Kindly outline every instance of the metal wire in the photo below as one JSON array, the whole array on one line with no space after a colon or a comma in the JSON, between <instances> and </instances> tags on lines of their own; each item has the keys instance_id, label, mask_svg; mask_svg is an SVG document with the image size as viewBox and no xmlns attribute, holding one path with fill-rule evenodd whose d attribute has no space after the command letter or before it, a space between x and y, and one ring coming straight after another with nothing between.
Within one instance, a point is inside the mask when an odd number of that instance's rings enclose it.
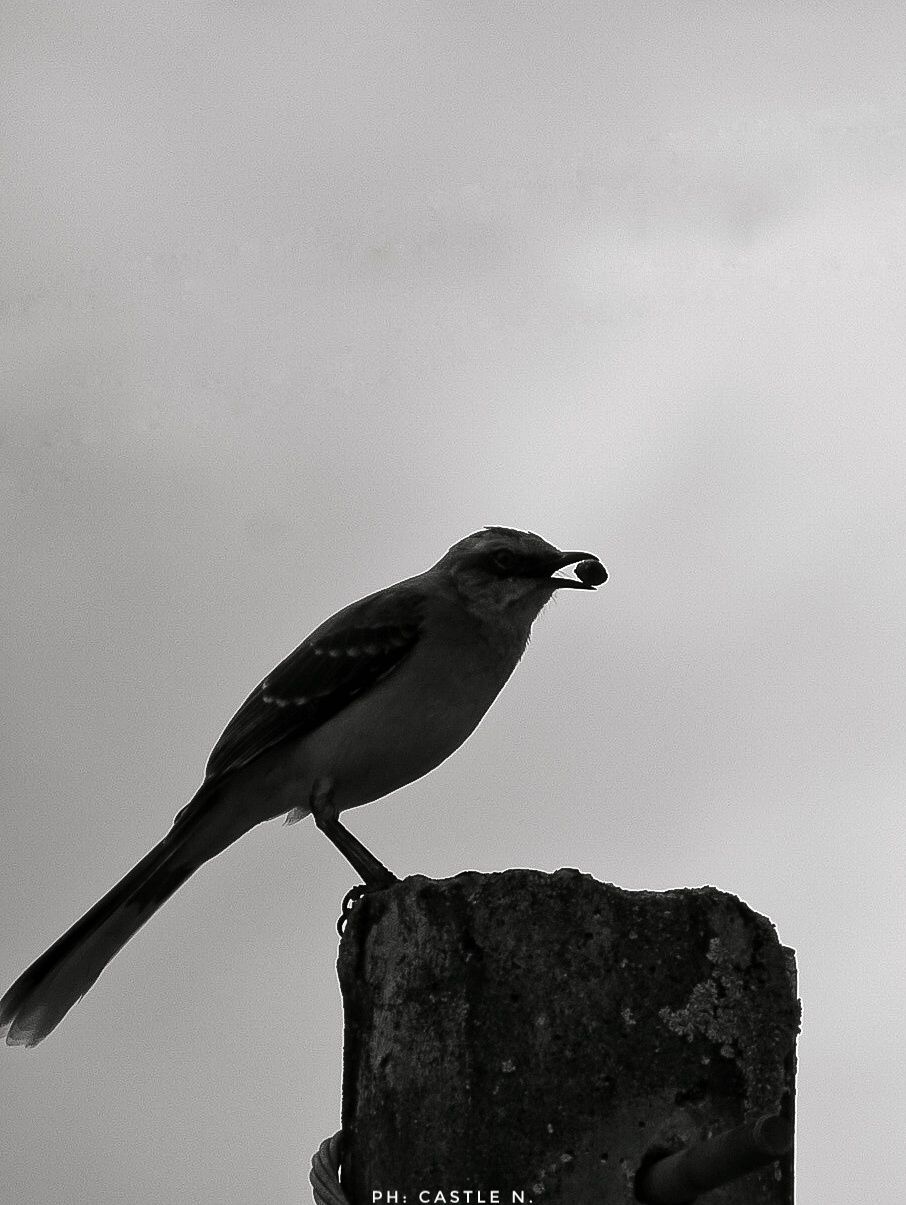
<instances>
[{"instance_id":1,"label":"metal wire","mask_svg":"<svg viewBox=\"0 0 906 1205\"><path fill-rule=\"evenodd\" d=\"M315 1205L351 1205L340 1184L339 1177L339 1170L342 1153L342 1131L338 1131L331 1137L323 1141L313 1157L309 1179L312 1187Z\"/></svg>"},{"instance_id":2,"label":"metal wire","mask_svg":"<svg viewBox=\"0 0 906 1205\"><path fill-rule=\"evenodd\" d=\"M774 1162L790 1149L793 1139L793 1126L788 1119L779 1115L766 1115L649 1163L640 1170L635 1181L635 1198L646 1205L684 1205L697 1199L700 1194L722 1186L743 1175Z\"/></svg>"}]
</instances>

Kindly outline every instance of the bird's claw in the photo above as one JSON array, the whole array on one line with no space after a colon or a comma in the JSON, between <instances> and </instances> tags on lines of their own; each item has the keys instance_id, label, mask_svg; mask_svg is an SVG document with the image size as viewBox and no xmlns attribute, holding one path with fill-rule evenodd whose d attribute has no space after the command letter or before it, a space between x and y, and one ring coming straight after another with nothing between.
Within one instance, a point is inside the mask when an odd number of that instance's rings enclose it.
<instances>
[{"instance_id":1,"label":"bird's claw","mask_svg":"<svg viewBox=\"0 0 906 1205\"><path fill-rule=\"evenodd\" d=\"M337 921L337 930L341 937L353 910L360 899L370 891L366 884L358 884L350 889L344 897L341 907L341 914Z\"/></svg>"},{"instance_id":2,"label":"bird's claw","mask_svg":"<svg viewBox=\"0 0 906 1205\"><path fill-rule=\"evenodd\" d=\"M400 881L392 873L383 868L387 877L387 881L374 881L355 885L345 894L341 907L341 914L337 922L337 930L341 937L357 903L365 896L383 890Z\"/></svg>"}]
</instances>

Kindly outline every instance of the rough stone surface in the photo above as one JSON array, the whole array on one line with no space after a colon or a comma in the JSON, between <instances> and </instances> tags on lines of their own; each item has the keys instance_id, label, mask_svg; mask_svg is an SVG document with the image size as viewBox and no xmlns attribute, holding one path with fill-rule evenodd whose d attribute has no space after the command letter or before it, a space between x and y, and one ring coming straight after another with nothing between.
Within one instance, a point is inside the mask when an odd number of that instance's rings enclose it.
<instances>
[{"instance_id":1,"label":"rough stone surface","mask_svg":"<svg viewBox=\"0 0 906 1205\"><path fill-rule=\"evenodd\" d=\"M529 1202L613 1205L634 1202L633 1177L643 1159L709 1136L766 1112L792 1113L798 1009L789 953L780 946L772 924L732 896L709 888L658 893L625 891L570 869L551 874L520 870L492 875L466 873L442 882L414 876L356 906L342 941L338 968L345 1006L343 1181L354 1205L371 1205L373 1191L396 1192L400 1203ZM793 1205L791 1157L708 1195L710 1205Z\"/></svg>"}]
</instances>

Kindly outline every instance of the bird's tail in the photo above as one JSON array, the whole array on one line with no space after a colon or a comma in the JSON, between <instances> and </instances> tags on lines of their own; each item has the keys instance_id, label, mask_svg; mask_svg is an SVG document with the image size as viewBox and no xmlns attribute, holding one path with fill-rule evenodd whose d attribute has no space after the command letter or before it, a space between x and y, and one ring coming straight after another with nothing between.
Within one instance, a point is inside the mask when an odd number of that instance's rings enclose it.
<instances>
[{"instance_id":1,"label":"bird's tail","mask_svg":"<svg viewBox=\"0 0 906 1205\"><path fill-rule=\"evenodd\" d=\"M208 809L189 804L169 832L132 870L44 953L14 983L0 1001L0 1034L7 1029L6 1044L32 1046L40 1042L57 1026L72 1006L88 991L114 956L162 905L204 862L225 847L224 843L204 838L203 829ZM198 795L192 804L202 802Z\"/></svg>"}]
</instances>

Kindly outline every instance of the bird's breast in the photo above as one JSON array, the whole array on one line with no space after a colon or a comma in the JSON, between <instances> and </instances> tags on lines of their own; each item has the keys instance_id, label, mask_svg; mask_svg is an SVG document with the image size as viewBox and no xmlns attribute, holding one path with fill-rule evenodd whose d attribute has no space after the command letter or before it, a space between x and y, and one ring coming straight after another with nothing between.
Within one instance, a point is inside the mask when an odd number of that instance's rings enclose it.
<instances>
[{"instance_id":1,"label":"bird's breast","mask_svg":"<svg viewBox=\"0 0 906 1205\"><path fill-rule=\"evenodd\" d=\"M409 657L383 680L301 741L299 752L304 759L308 775L327 776L334 782L334 803L341 810L371 802L425 775L445 760L467 739L489 708L519 659L489 656L485 647L466 640L437 651L427 640L419 644Z\"/></svg>"}]
</instances>

